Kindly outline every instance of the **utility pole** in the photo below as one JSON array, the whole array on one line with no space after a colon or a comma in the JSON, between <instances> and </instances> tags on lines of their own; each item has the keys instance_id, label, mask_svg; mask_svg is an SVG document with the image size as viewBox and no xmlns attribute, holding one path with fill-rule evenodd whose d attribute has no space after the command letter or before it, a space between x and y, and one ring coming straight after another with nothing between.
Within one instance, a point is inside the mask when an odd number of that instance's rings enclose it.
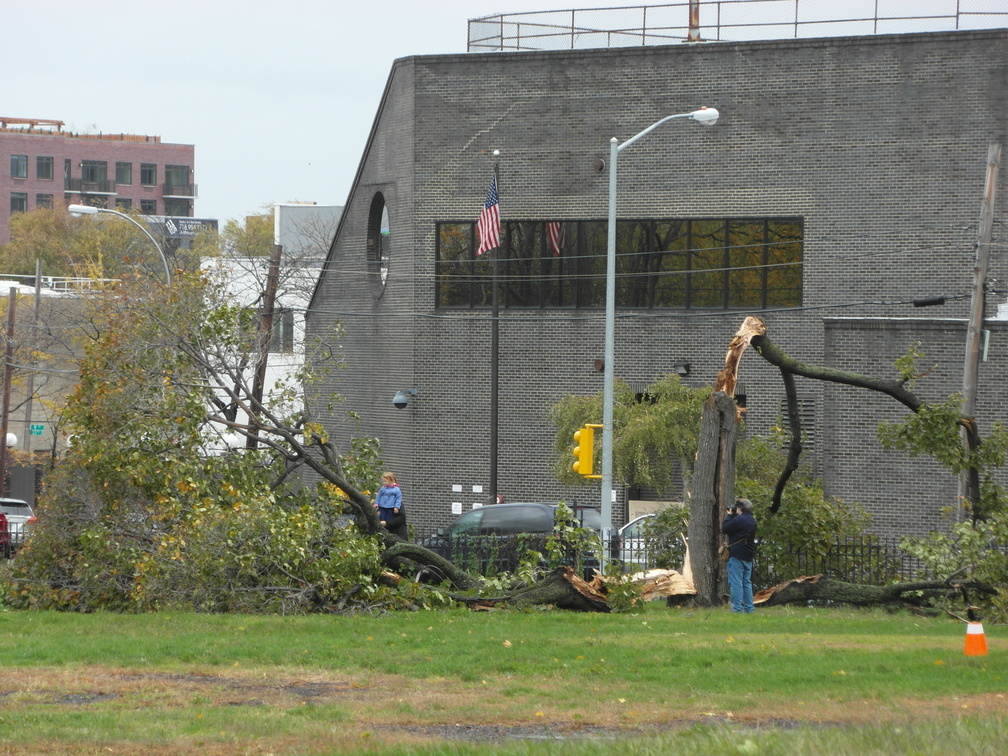
<instances>
[{"instance_id":1,"label":"utility pole","mask_svg":"<svg viewBox=\"0 0 1008 756\"><path fill-rule=\"evenodd\" d=\"M991 252L991 241L1001 150L1000 144L990 144L988 152L986 182L978 229L971 304L967 329L966 352L962 387L964 427L962 433L964 442L971 451L977 446L979 437L975 422L978 375L985 308L985 290ZM960 482L960 500L964 503L968 500L975 511L980 499L980 488L978 471L972 466L964 472ZM961 519L963 507L958 510Z\"/></svg>"},{"instance_id":2,"label":"utility pole","mask_svg":"<svg viewBox=\"0 0 1008 756\"><path fill-rule=\"evenodd\" d=\"M13 366L14 336L14 331L16 304L16 289L12 287L9 291L9 306L6 339L2 408L2 419L0 419L0 496L6 497L7 487L6 481L8 464L8 449L7 445L8 423Z\"/></svg>"},{"instance_id":3,"label":"utility pole","mask_svg":"<svg viewBox=\"0 0 1008 756\"><path fill-rule=\"evenodd\" d=\"M246 449L255 449L257 445L256 437L258 429L252 413L257 411L262 402L263 396L269 350L271 341L274 315L274 305L278 283L280 262L282 251L282 245L274 244L273 251L270 260L262 312L260 343L260 353L253 385L253 395L250 402L250 415L248 419L248 429L254 433L246 437Z\"/></svg>"}]
</instances>

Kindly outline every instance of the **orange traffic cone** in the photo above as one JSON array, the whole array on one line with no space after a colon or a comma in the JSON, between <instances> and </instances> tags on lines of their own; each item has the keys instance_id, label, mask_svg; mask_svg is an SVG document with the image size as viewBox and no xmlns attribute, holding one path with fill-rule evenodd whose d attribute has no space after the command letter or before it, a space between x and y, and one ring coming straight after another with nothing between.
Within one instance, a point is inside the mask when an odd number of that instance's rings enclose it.
<instances>
[{"instance_id":1,"label":"orange traffic cone","mask_svg":"<svg viewBox=\"0 0 1008 756\"><path fill-rule=\"evenodd\" d=\"M978 622L969 622L967 627L964 652L966 656L980 656L987 655L987 645L982 624Z\"/></svg>"}]
</instances>

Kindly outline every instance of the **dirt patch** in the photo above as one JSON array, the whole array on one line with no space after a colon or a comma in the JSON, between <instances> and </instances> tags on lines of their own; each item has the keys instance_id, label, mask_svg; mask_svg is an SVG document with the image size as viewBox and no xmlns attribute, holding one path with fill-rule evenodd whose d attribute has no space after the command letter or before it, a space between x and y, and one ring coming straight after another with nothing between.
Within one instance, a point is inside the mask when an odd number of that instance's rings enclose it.
<instances>
[{"instance_id":1,"label":"dirt patch","mask_svg":"<svg viewBox=\"0 0 1008 756\"><path fill-rule=\"evenodd\" d=\"M706 708L703 701L689 699L666 702L613 700L606 690L584 691L577 702L571 699L570 691L541 680L533 687L518 681L415 680L380 674L357 681L329 671L227 669L176 673L88 667L84 668L9 669L0 680L0 698L7 712L27 714L36 706L94 710L158 710L184 717L239 707L266 708L266 717L316 708L326 712L324 720L305 719L305 731L272 741L239 739L230 744L208 738L193 745L187 741L167 743L164 753L238 753L263 751L312 753L321 736L327 748L354 750L365 742L395 744L444 741L472 742L614 740L674 733L699 725L760 731L954 719L961 716L1008 715L1008 697L1003 694L896 700L755 702L741 711L717 711ZM62 753L65 746L37 742L24 749L4 740L0 751L14 753ZM135 743L104 742L95 752L128 752Z\"/></svg>"}]
</instances>

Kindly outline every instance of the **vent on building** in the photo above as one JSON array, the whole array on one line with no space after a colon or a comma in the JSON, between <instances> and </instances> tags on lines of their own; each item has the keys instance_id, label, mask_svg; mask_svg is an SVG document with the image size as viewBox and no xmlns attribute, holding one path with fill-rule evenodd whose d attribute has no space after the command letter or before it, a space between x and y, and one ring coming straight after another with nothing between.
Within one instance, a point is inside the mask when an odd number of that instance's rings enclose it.
<instances>
[{"instance_id":1,"label":"vent on building","mask_svg":"<svg viewBox=\"0 0 1008 756\"><path fill-rule=\"evenodd\" d=\"M801 426L801 440L803 447L807 450L814 450L815 428L815 403L813 399L806 399L798 398L798 409ZM782 399L779 406L779 411L782 425L785 429L789 429L788 418L788 409L786 399Z\"/></svg>"}]
</instances>

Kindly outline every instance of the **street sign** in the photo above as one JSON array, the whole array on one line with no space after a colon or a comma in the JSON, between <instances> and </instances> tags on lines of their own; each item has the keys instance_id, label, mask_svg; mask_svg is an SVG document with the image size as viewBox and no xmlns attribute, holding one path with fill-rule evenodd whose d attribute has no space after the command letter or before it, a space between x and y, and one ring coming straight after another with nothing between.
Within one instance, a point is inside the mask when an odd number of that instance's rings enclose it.
<instances>
[{"instance_id":1,"label":"street sign","mask_svg":"<svg viewBox=\"0 0 1008 756\"><path fill-rule=\"evenodd\" d=\"M44 424L30 424L30 435L35 436L42 436L45 426Z\"/></svg>"}]
</instances>

